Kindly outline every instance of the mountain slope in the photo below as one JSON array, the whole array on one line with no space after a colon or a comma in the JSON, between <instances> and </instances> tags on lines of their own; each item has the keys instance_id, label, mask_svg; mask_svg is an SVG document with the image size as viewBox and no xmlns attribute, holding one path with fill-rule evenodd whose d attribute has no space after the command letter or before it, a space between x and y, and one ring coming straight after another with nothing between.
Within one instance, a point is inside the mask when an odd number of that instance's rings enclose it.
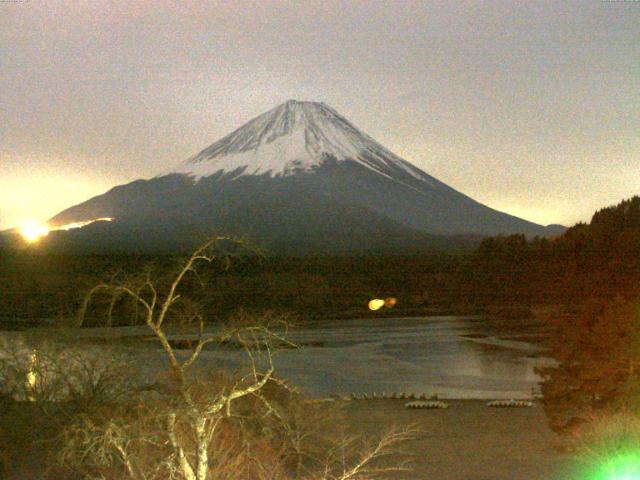
<instances>
[{"instance_id":1,"label":"mountain slope","mask_svg":"<svg viewBox=\"0 0 640 480\"><path fill-rule=\"evenodd\" d=\"M132 241L140 251L162 239L132 233L138 228L145 231L160 230L172 249L189 232L213 231L246 236L277 250L301 249L329 251L400 250L448 243L436 235L458 235L473 236L515 233L546 235L544 227L489 208L451 188L394 154L358 129L328 106L320 103L289 101L256 118L168 172L148 180L140 180L118 187L62 212L51 219L50 224L57 225L103 217L114 217L115 221L89 230L127 228L121 239L131 234L136 238L121 244L131 248Z\"/></svg>"}]
</instances>

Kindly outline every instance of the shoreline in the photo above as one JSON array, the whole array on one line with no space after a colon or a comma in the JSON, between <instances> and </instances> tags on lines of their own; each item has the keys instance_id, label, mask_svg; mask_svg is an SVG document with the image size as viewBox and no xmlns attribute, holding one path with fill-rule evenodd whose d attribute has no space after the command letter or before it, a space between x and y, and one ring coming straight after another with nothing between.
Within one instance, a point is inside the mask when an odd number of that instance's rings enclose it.
<instances>
[{"instance_id":1,"label":"shoreline","mask_svg":"<svg viewBox=\"0 0 640 480\"><path fill-rule=\"evenodd\" d=\"M545 315L564 306L555 304L544 304L527 306L506 304L500 305L446 307L395 307L374 312L363 308L354 308L346 310L324 311L321 315L315 310L293 312L296 324L307 327L318 323L325 322L359 319L363 320L435 317L444 317L453 316L486 318L497 327L506 328L534 324L542 324ZM0 331L18 331L33 328L56 328L56 323L61 319L56 317L18 318L0 313ZM219 319L214 317L205 323L211 325L217 323ZM124 327L133 325L118 325Z\"/></svg>"},{"instance_id":2,"label":"shoreline","mask_svg":"<svg viewBox=\"0 0 640 480\"><path fill-rule=\"evenodd\" d=\"M565 478L574 467L574 458L560 450L561 439L549 429L542 406L537 403L530 408L489 408L483 400L445 400L448 405L448 409L407 409L402 401L384 400L341 402L348 428L367 437L373 437L394 427L399 428L416 426L421 432L402 449L414 467L413 471L403 473L394 478L405 480L441 479L454 480L544 480Z\"/></svg>"}]
</instances>

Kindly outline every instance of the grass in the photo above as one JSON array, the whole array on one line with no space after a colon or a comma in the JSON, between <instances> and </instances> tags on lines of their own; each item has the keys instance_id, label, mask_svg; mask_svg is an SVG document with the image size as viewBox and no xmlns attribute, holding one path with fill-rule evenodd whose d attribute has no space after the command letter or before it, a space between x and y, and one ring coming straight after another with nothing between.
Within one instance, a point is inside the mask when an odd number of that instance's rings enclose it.
<instances>
[{"instance_id":1,"label":"grass","mask_svg":"<svg viewBox=\"0 0 640 480\"><path fill-rule=\"evenodd\" d=\"M573 458L558 451L554 446L558 440L548 427L541 407L521 409L495 409L486 407L486 402L478 400L447 400L449 409L423 410L406 409L402 400L351 401L346 407L346 416L349 420L349 428L366 436L375 434L394 424L400 426L416 425L422 433L416 439L409 442L404 449L411 456L414 467L413 473L403 473L395 478L409 480L551 480L563 479L573 466Z\"/></svg>"}]
</instances>

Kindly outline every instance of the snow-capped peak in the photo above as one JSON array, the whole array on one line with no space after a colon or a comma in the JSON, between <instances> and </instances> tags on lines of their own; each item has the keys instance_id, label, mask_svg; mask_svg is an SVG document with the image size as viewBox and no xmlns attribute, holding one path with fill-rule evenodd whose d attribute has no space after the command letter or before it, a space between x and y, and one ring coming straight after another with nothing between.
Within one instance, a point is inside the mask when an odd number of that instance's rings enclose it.
<instances>
[{"instance_id":1,"label":"snow-capped peak","mask_svg":"<svg viewBox=\"0 0 640 480\"><path fill-rule=\"evenodd\" d=\"M429 176L409 163L398 157L358 129L329 106L323 103L290 100L255 118L225 137L206 148L179 166L172 172L188 174L197 178L207 177L221 171L228 173L240 170L242 175L267 174L273 176L284 176L312 169L328 159L337 161L352 160L385 176L391 176L393 170L399 168L422 180L432 180Z\"/></svg>"}]
</instances>

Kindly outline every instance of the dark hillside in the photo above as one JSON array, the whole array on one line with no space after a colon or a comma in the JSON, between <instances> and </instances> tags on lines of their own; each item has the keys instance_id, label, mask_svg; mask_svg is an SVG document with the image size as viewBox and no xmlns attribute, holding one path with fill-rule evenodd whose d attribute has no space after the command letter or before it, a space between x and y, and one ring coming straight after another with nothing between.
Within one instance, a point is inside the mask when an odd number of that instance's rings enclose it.
<instances>
[{"instance_id":1,"label":"dark hillside","mask_svg":"<svg viewBox=\"0 0 640 480\"><path fill-rule=\"evenodd\" d=\"M633 295L640 286L640 196L635 196L616 205L598 210L588 224L581 223L570 228L563 234L552 239L537 238L529 242L521 235L491 238L484 240L471 259L470 278L475 294L490 301L520 301L532 303L566 303L594 297L610 298L616 294Z\"/></svg>"},{"instance_id":2,"label":"dark hillside","mask_svg":"<svg viewBox=\"0 0 640 480\"><path fill-rule=\"evenodd\" d=\"M357 317L369 315L416 315L450 313L476 313L505 309L525 313L533 305L577 304L588 298L608 299L620 294L632 296L640 286L640 197L635 197L595 213L589 224L578 224L556 238L527 240L523 235L502 236L485 239L474 253L454 255L434 252L409 255L371 254L246 257L236 257L227 270L213 266L205 286L191 285L211 319L237 308L286 310L300 314L300 318ZM88 255L38 254L30 249L0 251L0 315L5 323L19 319L37 322L50 321L60 315L69 317L77 308L83 293L92 285L118 271L123 275L139 273L151 263L157 275L162 276L175 267L180 257L165 255ZM367 302L376 297L395 297L399 301L394 309L372 313L367 310Z\"/></svg>"}]
</instances>

